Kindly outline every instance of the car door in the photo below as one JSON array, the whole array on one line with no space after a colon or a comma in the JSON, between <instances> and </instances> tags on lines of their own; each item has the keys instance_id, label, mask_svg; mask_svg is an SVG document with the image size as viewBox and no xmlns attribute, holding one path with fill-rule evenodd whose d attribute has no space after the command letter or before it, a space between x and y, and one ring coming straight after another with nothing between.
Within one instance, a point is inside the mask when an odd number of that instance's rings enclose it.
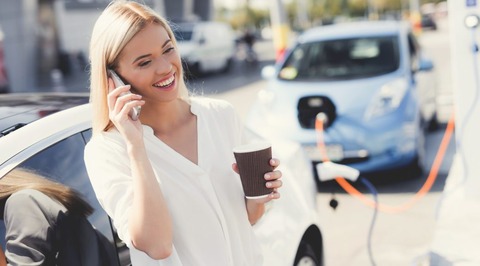
<instances>
[{"instance_id":1,"label":"car door","mask_svg":"<svg viewBox=\"0 0 480 266\"><path fill-rule=\"evenodd\" d=\"M31 156L16 167L31 169L44 176L46 176L56 181L66 185L80 192L84 198L94 209L94 213L88 217L89 222L109 240L111 251L118 254L118 263L115 265L131 265L129 255L128 249L124 243L119 239L113 227L109 217L101 207L95 195L86 171L83 158L85 145L91 136L91 130L77 133L54 144ZM5 247L5 230L3 222L0 222L0 241L3 247Z\"/></svg>"}]
</instances>

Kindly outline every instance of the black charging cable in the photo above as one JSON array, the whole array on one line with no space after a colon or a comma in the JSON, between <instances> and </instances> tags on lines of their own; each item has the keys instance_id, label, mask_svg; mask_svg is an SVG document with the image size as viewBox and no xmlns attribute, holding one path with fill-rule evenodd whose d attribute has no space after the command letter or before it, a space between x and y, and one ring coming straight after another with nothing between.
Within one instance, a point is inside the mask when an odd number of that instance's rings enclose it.
<instances>
[{"instance_id":1,"label":"black charging cable","mask_svg":"<svg viewBox=\"0 0 480 266\"><path fill-rule=\"evenodd\" d=\"M369 256L370 261L372 266L375 266L376 264L374 260L372 249L372 237L373 231L377 217L378 211L378 193L376 189L372 183L367 179L365 178L359 177L359 179L365 187L369 190L373 197L375 204L374 208L373 209L373 214L371 222L369 227L367 239L367 248Z\"/></svg>"}]
</instances>

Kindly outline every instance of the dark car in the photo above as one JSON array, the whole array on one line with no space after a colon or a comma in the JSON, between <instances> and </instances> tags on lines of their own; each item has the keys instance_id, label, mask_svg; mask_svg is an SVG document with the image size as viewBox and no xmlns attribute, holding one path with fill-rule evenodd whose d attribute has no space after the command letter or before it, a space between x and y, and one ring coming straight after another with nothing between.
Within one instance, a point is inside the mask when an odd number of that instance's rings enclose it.
<instances>
[{"instance_id":1,"label":"dark car","mask_svg":"<svg viewBox=\"0 0 480 266\"><path fill-rule=\"evenodd\" d=\"M428 14L423 14L421 17L421 25L422 29L426 29L437 30L437 25L435 20L433 16Z\"/></svg>"}]
</instances>

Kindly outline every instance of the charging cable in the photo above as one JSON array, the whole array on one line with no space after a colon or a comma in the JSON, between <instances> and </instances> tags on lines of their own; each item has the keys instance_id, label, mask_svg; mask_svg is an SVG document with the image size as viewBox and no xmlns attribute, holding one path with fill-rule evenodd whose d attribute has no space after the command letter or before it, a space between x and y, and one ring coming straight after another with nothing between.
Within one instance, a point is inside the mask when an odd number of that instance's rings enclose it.
<instances>
[{"instance_id":1,"label":"charging cable","mask_svg":"<svg viewBox=\"0 0 480 266\"><path fill-rule=\"evenodd\" d=\"M373 216L370 224L367 236L367 248L371 265L375 266L376 264L374 260L372 248L372 240L373 230L375 223L378 211L377 204L378 206L378 195L377 191L371 182L364 178L360 178L360 180L370 191L373 196L373 197L375 204L373 212Z\"/></svg>"},{"instance_id":2,"label":"charging cable","mask_svg":"<svg viewBox=\"0 0 480 266\"><path fill-rule=\"evenodd\" d=\"M376 265L373 255L372 246L372 237L378 211L378 195L377 191L371 182L364 178L361 178L358 170L348 166L334 163L329 160L323 139L323 134L319 134L317 142L321 153L323 163L316 165L318 176L321 181L326 181L335 179L337 180L346 178L354 182L358 179L363 183L373 196L373 205L374 209L372 218L367 235L367 249L370 262L372 266ZM319 113L316 118L316 126L321 128L323 133L323 124L325 124L327 120L327 116L323 113ZM338 204L335 200L330 203L330 206L335 209ZM320 122L321 126L318 125Z\"/></svg>"},{"instance_id":3,"label":"charging cable","mask_svg":"<svg viewBox=\"0 0 480 266\"><path fill-rule=\"evenodd\" d=\"M324 131L324 120L323 115L317 116L315 126L317 133L317 145L322 157L323 163L316 165L319 178L321 181L332 180L334 179L346 192L358 199L366 205L387 213L398 213L406 210L413 206L416 202L425 196L431 189L436 179L445 154L454 131L454 116L452 111L452 115L447 124L445 132L430 170L427 178L425 182L418 192L408 201L400 205L392 206L379 203L378 204L365 196L345 180L348 179L355 182L358 176L354 174L356 169L348 166L331 163L328 157L323 137ZM321 166L324 164L329 162L335 166L342 166L337 168L339 172L331 171L324 171L328 167Z\"/></svg>"},{"instance_id":4,"label":"charging cable","mask_svg":"<svg viewBox=\"0 0 480 266\"><path fill-rule=\"evenodd\" d=\"M373 230L376 220L377 215L379 210L388 213L399 213L409 208L428 193L435 181L439 170L453 133L454 129L454 116L452 111L452 115L449 120L443 137L426 181L419 191L408 201L401 205L393 206L386 205L378 203L378 192L371 182L364 178L361 178L358 170L348 166L331 162L328 156L324 140L324 124L326 124L327 118L325 114L319 113L316 118L315 125L317 133L317 144L323 162L316 165L318 176L321 181L335 180L346 192L360 200L365 204L373 208L374 212L369 228L367 239L367 248L371 265L376 266L374 259L372 249L372 238ZM373 196L373 201L369 199L350 184L346 179L355 182L358 178L367 188ZM338 203L333 206L331 205L334 209Z\"/></svg>"}]
</instances>

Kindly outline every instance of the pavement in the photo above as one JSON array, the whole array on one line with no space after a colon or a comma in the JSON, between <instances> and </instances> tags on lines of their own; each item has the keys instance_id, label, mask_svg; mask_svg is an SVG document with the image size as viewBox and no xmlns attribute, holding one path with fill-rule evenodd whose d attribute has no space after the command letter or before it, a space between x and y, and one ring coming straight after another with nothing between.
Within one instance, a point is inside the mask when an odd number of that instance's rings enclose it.
<instances>
[{"instance_id":1,"label":"pavement","mask_svg":"<svg viewBox=\"0 0 480 266\"><path fill-rule=\"evenodd\" d=\"M449 174L446 181L439 207L435 232L429 255L429 263L426 265L437 266L476 266L480 265L480 200L478 196L474 197L468 196L467 189L469 183L463 176L460 156L457 154L454 158Z\"/></svg>"}]
</instances>

